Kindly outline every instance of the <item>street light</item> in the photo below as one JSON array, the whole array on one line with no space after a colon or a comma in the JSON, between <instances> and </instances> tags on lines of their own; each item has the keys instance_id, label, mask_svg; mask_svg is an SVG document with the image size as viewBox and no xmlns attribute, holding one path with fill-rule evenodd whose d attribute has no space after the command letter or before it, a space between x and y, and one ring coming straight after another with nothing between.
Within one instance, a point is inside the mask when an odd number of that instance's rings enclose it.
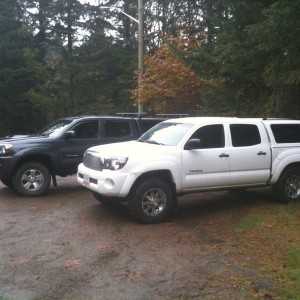
<instances>
[{"instance_id":1,"label":"street light","mask_svg":"<svg viewBox=\"0 0 300 300\"><path fill-rule=\"evenodd\" d=\"M130 19L138 24L138 86L139 90L138 97L138 116L143 113L143 104L141 103L140 90L141 85L142 81L142 77L144 72L144 38L143 17L143 0L138 0L138 19L135 18L125 12L119 8L117 7L102 6L99 8L116 10L118 11Z\"/></svg>"},{"instance_id":2,"label":"street light","mask_svg":"<svg viewBox=\"0 0 300 300\"><path fill-rule=\"evenodd\" d=\"M142 81L142 77L144 72L144 41L143 14L143 0L138 0L138 34L139 40L138 44L139 44L138 64L139 68L138 81L138 86L139 90L138 97L138 115L140 115L140 113L143 113L143 106L141 102L140 91Z\"/></svg>"}]
</instances>

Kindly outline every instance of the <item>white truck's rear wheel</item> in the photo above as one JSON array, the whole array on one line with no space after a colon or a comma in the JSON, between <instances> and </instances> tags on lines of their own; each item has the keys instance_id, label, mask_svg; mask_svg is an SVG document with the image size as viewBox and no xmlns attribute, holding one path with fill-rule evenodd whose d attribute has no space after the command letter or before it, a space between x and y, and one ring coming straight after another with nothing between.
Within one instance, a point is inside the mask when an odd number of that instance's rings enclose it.
<instances>
[{"instance_id":1,"label":"white truck's rear wheel","mask_svg":"<svg viewBox=\"0 0 300 300\"><path fill-rule=\"evenodd\" d=\"M273 190L277 197L280 202L284 203L288 203L292 201L296 201L300 199L300 169L298 168L292 167L294 168L289 168L283 172L283 173L280 177Z\"/></svg>"}]
</instances>

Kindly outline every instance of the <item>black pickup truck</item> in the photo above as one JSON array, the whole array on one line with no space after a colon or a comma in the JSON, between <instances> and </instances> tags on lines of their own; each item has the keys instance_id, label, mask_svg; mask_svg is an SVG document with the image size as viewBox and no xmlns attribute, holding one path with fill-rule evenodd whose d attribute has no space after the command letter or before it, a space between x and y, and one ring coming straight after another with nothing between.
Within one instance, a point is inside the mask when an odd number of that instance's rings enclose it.
<instances>
[{"instance_id":1,"label":"black pickup truck","mask_svg":"<svg viewBox=\"0 0 300 300\"><path fill-rule=\"evenodd\" d=\"M73 117L63 118L53 122L46 127L37 135L17 136L6 137L0 141L0 179L3 184L13 188L20 196L39 196L45 193L48 189L52 178L54 186L56 186L56 175L63 177L77 173L78 164L82 162L84 152L89 148L95 145L105 144L125 141L137 139L140 135L159 122L163 120L162 118L142 118L99 116L81 116L79 117Z\"/></svg>"}]
</instances>

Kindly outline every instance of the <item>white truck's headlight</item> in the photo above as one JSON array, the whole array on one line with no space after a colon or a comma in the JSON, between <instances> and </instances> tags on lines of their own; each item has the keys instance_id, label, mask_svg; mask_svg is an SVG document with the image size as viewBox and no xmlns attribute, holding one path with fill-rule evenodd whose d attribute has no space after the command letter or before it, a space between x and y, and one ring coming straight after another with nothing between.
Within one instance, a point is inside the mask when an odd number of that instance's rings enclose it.
<instances>
[{"instance_id":1,"label":"white truck's headlight","mask_svg":"<svg viewBox=\"0 0 300 300\"><path fill-rule=\"evenodd\" d=\"M10 153L12 149L13 145L12 147L12 144L1 144L0 147L0 155L5 155Z\"/></svg>"},{"instance_id":2,"label":"white truck's headlight","mask_svg":"<svg viewBox=\"0 0 300 300\"><path fill-rule=\"evenodd\" d=\"M126 164L128 160L128 157L111 157L107 158L102 158L101 161L101 168L103 169L118 170L123 168Z\"/></svg>"}]
</instances>

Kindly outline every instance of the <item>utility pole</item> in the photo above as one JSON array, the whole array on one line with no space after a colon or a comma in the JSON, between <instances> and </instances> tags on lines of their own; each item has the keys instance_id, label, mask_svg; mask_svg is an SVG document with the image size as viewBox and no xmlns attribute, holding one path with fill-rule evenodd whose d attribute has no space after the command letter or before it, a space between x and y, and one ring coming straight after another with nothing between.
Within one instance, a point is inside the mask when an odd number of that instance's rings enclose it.
<instances>
[{"instance_id":1,"label":"utility pole","mask_svg":"<svg viewBox=\"0 0 300 300\"><path fill-rule=\"evenodd\" d=\"M139 116L142 112L143 114L143 104L141 103L140 90L142 82L144 71L144 26L143 17L144 13L143 0L138 0L138 35L139 33L138 40L138 69L139 67L138 74L138 86L139 90L138 97L138 114Z\"/></svg>"},{"instance_id":2,"label":"utility pole","mask_svg":"<svg viewBox=\"0 0 300 300\"><path fill-rule=\"evenodd\" d=\"M125 12L119 8L111 6L100 6L101 9L112 9L118 11L129 18L130 19L138 24L138 89L140 90L143 76L144 72L144 23L143 19L144 11L143 0L138 0L138 19L135 18ZM138 93L138 116L143 113L143 105L141 102L140 92Z\"/></svg>"}]
</instances>

